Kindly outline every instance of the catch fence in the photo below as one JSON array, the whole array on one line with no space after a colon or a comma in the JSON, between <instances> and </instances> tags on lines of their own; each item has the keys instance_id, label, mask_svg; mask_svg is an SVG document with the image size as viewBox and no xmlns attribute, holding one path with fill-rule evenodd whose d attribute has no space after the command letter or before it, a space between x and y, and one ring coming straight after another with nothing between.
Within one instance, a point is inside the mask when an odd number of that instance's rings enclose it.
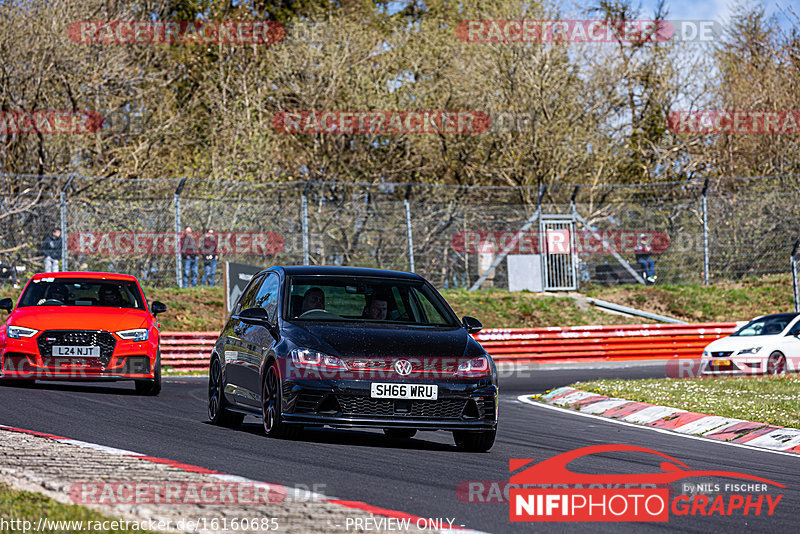
<instances>
[{"instance_id":1,"label":"catch fence","mask_svg":"<svg viewBox=\"0 0 800 534\"><path fill-rule=\"evenodd\" d=\"M509 287L509 258L541 253L545 267L569 254L575 277L563 277L580 287L590 283L638 282L626 263L639 273L634 250L641 236L651 248L658 282L711 282L789 272L789 256L800 227L800 176L697 180L659 184L526 187L475 187L390 183L362 184L315 181L268 183L171 178L144 180L63 175L0 175L0 262L18 268L20 281L43 268L42 240L54 229L62 229L61 269L102 270L132 273L149 285L163 287L181 285L180 233L190 225L201 249L210 229L215 232L220 260L268 267L275 264L346 265L417 271L439 287L470 287L483 277L482 286ZM574 222L564 243L541 220L560 214ZM198 284L202 282L204 258L198 260ZM222 268L216 269L215 279L220 284Z\"/></svg>"}]
</instances>

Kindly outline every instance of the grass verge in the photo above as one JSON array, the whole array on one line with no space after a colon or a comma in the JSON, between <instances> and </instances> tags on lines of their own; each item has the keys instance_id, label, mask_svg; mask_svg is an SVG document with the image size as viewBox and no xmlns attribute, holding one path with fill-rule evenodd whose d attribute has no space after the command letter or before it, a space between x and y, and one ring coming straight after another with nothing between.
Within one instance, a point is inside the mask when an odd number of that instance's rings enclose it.
<instances>
[{"instance_id":1,"label":"grass verge","mask_svg":"<svg viewBox=\"0 0 800 534\"><path fill-rule=\"evenodd\" d=\"M607 379L573 383L571 387L613 397L671 407L712 415L735 418L786 427L800 428L800 376L783 377L721 377L705 378L617 380Z\"/></svg>"},{"instance_id":2,"label":"grass verge","mask_svg":"<svg viewBox=\"0 0 800 534\"><path fill-rule=\"evenodd\" d=\"M118 528L109 528L115 526L125 526L125 521L108 517L100 513L82 506L63 504L52 499L42 494L32 492L16 490L5 484L0 483L0 518L6 522L2 532L23 531L23 525L29 526L29 531L35 530L39 524L40 518L47 518L48 524L43 523L39 532L48 533L81 531L92 532L103 532L109 534L135 532L150 532L145 530L122 530ZM69 522L73 522L71 526L66 523L57 524L57 522ZM15 524L21 528L12 528Z\"/></svg>"}]
</instances>

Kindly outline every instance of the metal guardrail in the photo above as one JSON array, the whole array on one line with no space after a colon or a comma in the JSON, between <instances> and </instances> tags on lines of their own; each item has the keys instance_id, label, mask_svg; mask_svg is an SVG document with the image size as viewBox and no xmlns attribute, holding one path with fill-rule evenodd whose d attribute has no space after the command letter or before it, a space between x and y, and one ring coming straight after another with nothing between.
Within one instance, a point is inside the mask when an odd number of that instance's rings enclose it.
<instances>
[{"instance_id":1,"label":"metal guardrail","mask_svg":"<svg viewBox=\"0 0 800 534\"><path fill-rule=\"evenodd\" d=\"M622 325L496 329L487 329L473 336L493 357L498 363L549 363L571 361L599 361L687 358L699 358L704 347L712 341L736 331L737 322L719 323ZM162 364L181 371L197 371L206 369L212 348L219 333L207 332L162 332L161 337L161 352Z\"/></svg>"}]
</instances>

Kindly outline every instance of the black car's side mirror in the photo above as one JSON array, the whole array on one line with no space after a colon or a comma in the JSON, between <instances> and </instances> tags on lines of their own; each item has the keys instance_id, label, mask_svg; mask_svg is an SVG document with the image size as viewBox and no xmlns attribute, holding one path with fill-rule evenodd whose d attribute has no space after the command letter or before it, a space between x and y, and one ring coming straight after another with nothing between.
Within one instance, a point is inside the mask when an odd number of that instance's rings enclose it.
<instances>
[{"instance_id":1,"label":"black car's side mirror","mask_svg":"<svg viewBox=\"0 0 800 534\"><path fill-rule=\"evenodd\" d=\"M468 316L464 316L462 319L462 325L470 335L481 331L483 327L482 323L478 320L472 317Z\"/></svg>"},{"instance_id":2,"label":"black car's side mirror","mask_svg":"<svg viewBox=\"0 0 800 534\"><path fill-rule=\"evenodd\" d=\"M252 307L240 311L238 315L239 320L247 324L261 326L269 330L270 333L277 339L279 335L277 327L270 322L268 314L264 308L258 307Z\"/></svg>"},{"instance_id":3,"label":"black car's side mirror","mask_svg":"<svg viewBox=\"0 0 800 534\"><path fill-rule=\"evenodd\" d=\"M270 326L268 315L265 309L258 307L253 307L242 310L238 315L238 318L243 322L249 324L263 326Z\"/></svg>"},{"instance_id":4,"label":"black car's side mirror","mask_svg":"<svg viewBox=\"0 0 800 534\"><path fill-rule=\"evenodd\" d=\"M2 298L4 299L0 299L0 309L10 313L13 309L14 305L13 300L10 298Z\"/></svg>"},{"instance_id":5,"label":"black car's side mirror","mask_svg":"<svg viewBox=\"0 0 800 534\"><path fill-rule=\"evenodd\" d=\"M154 301L151 305L151 311L154 316L167 311L167 305L159 301Z\"/></svg>"}]
</instances>

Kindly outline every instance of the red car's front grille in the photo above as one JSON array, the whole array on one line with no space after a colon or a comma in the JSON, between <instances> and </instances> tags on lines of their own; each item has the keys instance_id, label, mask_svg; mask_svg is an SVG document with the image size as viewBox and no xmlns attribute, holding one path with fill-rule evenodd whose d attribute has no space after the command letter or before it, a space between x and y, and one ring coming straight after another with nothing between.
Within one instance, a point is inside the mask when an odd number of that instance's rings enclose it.
<instances>
[{"instance_id":1,"label":"red car's front grille","mask_svg":"<svg viewBox=\"0 0 800 534\"><path fill-rule=\"evenodd\" d=\"M100 346L100 357L97 359L99 364L104 367L108 365L112 356L116 343L115 339L110 332L86 330L48 330L41 333L37 339L40 354L45 362L53 358L52 349L56 345L65 346ZM86 360L88 364L94 358L80 358Z\"/></svg>"}]
</instances>

